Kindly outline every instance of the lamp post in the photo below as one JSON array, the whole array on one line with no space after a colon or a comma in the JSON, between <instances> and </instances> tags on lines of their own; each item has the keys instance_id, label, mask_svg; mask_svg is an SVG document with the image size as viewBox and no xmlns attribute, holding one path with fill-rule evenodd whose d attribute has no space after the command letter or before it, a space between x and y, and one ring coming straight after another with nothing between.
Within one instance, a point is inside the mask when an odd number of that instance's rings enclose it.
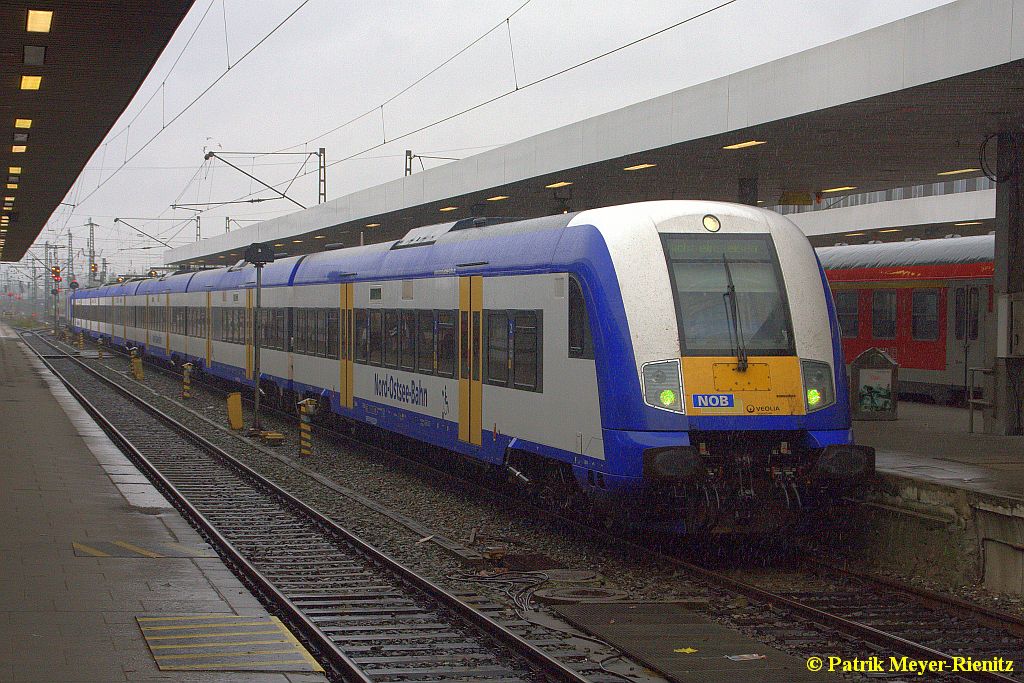
<instances>
[{"instance_id":1,"label":"lamp post","mask_svg":"<svg viewBox=\"0 0 1024 683\"><path fill-rule=\"evenodd\" d=\"M260 354L262 329L261 322L261 301L262 269L265 264L273 262L275 257L272 246L264 243L252 243L245 251L244 260L254 266L256 270L256 299L254 311L253 328L254 362L254 379L255 377L253 428L257 432L262 431L260 416L260 399L261 395L260 386Z\"/></svg>"}]
</instances>

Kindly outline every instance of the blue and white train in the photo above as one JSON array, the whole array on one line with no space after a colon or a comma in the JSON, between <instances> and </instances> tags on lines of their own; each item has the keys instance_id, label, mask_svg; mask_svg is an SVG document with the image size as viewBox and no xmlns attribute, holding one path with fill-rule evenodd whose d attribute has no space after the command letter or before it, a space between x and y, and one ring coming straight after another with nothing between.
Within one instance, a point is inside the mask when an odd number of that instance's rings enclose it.
<instances>
[{"instance_id":1,"label":"blue and white train","mask_svg":"<svg viewBox=\"0 0 1024 683\"><path fill-rule=\"evenodd\" d=\"M605 505L667 519L688 531L756 525L825 498L874 472L874 451L852 443L847 384L836 316L827 283L812 247L798 228L779 214L751 207L702 201L656 201L527 220L468 219L414 229L398 241L285 258L263 268L260 323L261 385L269 401L283 407L313 396L323 413L403 434L503 469L553 503ZM233 267L198 271L75 291L68 314L73 328L171 363L190 362L202 372L243 385L253 385L255 268L241 263Z\"/></svg>"}]
</instances>

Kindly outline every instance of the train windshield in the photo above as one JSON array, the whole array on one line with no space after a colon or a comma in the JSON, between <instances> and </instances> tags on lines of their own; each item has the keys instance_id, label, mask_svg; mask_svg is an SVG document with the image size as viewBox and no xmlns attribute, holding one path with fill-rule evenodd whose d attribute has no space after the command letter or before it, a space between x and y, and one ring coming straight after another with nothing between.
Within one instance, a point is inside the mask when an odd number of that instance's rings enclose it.
<instances>
[{"instance_id":1,"label":"train windshield","mask_svg":"<svg viewBox=\"0 0 1024 683\"><path fill-rule=\"evenodd\" d=\"M775 251L769 235L716 235L667 235L663 237L673 289L681 347L684 355L703 356L789 355L795 354L790 318Z\"/></svg>"}]
</instances>

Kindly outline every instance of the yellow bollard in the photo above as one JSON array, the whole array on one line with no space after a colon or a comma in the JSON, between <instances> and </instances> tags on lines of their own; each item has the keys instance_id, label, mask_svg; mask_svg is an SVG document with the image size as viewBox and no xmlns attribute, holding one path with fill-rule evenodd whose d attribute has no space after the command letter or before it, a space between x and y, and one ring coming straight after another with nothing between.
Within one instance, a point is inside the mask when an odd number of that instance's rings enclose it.
<instances>
[{"instance_id":1,"label":"yellow bollard","mask_svg":"<svg viewBox=\"0 0 1024 683\"><path fill-rule=\"evenodd\" d=\"M80 351L84 349L84 333L80 332L79 332L77 340L77 346Z\"/></svg>"},{"instance_id":2,"label":"yellow bollard","mask_svg":"<svg viewBox=\"0 0 1024 683\"><path fill-rule=\"evenodd\" d=\"M97 342L97 359L102 360L103 358L103 346L104 346L102 337Z\"/></svg>"},{"instance_id":3,"label":"yellow bollard","mask_svg":"<svg viewBox=\"0 0 1024 683\"><path fill-rule=\"evenodd\" d=\"M227 395L227 410L230 429L237 430L242 429L244 425L242 409L241 392L234 392Z\"/></svg>"},{"instance_id":4,"label":"yellow bollard","mask_svg":"<svg viewBox=\"0 0 1024 683\"><path fill-rule=\"evenodd\" d=\"M131 371L135 379L141 383L144 379L144 375L142 359L138 354L137 346L130 349L130 363Z\"/></svg>"},{"instance_id":5,"label":"yellow bollard","mask_svg":"<svg viewBox=\"0 0 1024 683\"><path fill-rule=\"evenodd\" d=\"M311 427L311 417L316 405L315 399L308 398L298 403L300 410L299 438L300 448L300 456L312 456Z\"/></svg>"},{"instance_id":6,"label":"yellow bollard","mask_svg":"<svg viewBox=\"0 0 1024 683\"><path fill-rule=\"evenodd\" d=\"M186 363L182 366L183 374L183 382L181 396L182 400L186 400L191 398L191 374L194 366L190 363Z\"/></svg>"}]
</instances>

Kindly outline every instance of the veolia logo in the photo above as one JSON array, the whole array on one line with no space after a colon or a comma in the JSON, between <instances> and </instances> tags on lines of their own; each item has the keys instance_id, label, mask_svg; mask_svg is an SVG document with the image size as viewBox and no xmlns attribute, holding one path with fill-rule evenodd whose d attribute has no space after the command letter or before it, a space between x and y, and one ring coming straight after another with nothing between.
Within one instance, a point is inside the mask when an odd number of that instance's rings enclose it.
<instances>
[{"instance_id":1,"label":"veolia logo","mask_svg":"<svg viewBox=\"0 0 1024 683\"><path fill-rule=\"evenodd\" d=\"M731 394L693 394L692 399L693 407L698 408L729 408L734 407L734 396Z\"/></svg>"}]
</instances>

